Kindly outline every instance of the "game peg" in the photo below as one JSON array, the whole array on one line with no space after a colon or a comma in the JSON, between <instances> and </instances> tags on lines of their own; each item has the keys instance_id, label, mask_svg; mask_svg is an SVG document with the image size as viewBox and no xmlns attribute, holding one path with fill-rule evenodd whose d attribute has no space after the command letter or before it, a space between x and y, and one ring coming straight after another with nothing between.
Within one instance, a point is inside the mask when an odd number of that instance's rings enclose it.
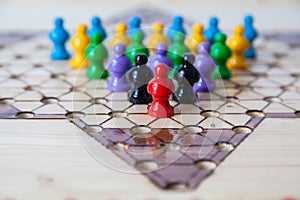
<instances>
[{"instance_id":1,"label":"game peg","mask_svg":"<svg viewBox=\"0 0 300 200\"><path fill-rule=\"evenodd\" d=\"M84 55L85 50L90 41L88 36L86 34L87 27L83 24L81 24L77 26L77 33L72 37L71 42L71 46L74 48L75 52L75 53L70 61L70 65L75 68L78 68L85 67L86 63L86 61L85 63L86 58Z\"/></svg>"},{"instance_id":2,"label":"game peg","mask_svg":"<svg viewBox=\"0 0 300 200\"><path fill-rule=\"evenodd\" d=\"M148 49L143 43L144 36L143 35L141 32L136 32L132 33L132 42L127 48L126 54L130 59L133 67L134 66L136 65L135 60L136 55L142 53L147 54L145 55L149 56L149 51Z\"/></svg>"},{"instance_id":3,"label":"game peg","mask_svg":"<svg viewBox=\"0 0 300 200\"><path fill-rule=\"evenodd\" d=\"M103 41L105 40L107 36L106 32L101 23L101 19L97 16L95 16L91 18L91 27L87 32L90 37L94 32L95 32L99 33L102 37Z\"/></svg>"},{"instance_id":4,"label":"game peg","mask_svg":"<svg viewBox=\"0 0 300 200\"><path fill-rule=\"evenodd\" d=\"M216 67L216 66L213 60L210 56L209 54L210 50L210 47L209 42L201 42L198 46L198 53L195 60L194 65L194 66L198 71L200 75L200 77L198 81L193 85L193 90L196 92L210 92L214 90L215 88L215 84L214 80L210 77L213 71Z\"/></svg>"},{"instance_id":5,"label":"game peg","mask_svg":"<svg viewBox=\"0 0 300 200\"><path fill-rule=\"evenodd\" d=\"M151 102L152 100L152 96L147 92L147 88L149 81L153 78L153 74L151 70L147 65L148 60L147 55L142 53L143 54L137 54L135 58L136 67L133 68L128 72L127 77L128 82L131 84L131 91L129 91L128 96L129 101L134 104L147 104Z\"/></svg>"},{"instance_id":6,"label":"game peg","mask_svg":"<svg viewBox=\"0 0 300 200\"><path fill-rule=\"evenodd\" d=\"M116 33L112 38L110 45L112 49L114 47L116 43L122 43L126 45L126 47L131 43L131 39L127 36L126 32L127 28L127 25L124 23L118 23L116 26L116 30L115 28Z\"/></svg>"},{"instance_id":7,"label":"game peg","mask_svg":"<svg viewBox=\"0 0 300 200\"><path fill-rule=\"evenodd\" d=\"M198 23L195 23L193 27L193 34L188 37L186 43L186 45L193 54L197 54L197 50L198 44L202 42L207 41L207 39L202 35L203 33L203 28L202 24Z\"/></svg>"},{"instance_id":8,"label":"game peg","mask_svg":"<svg viewBox=\"0 0 300 200\"><path fill-rule=\"evenodd\" d=\"M166 37L163 33L163 29L164 27L162 23L154 23L152 29L153 29L153 33L148 42L148 47L154 55L156 53L155 48L157 44L162 42L166 44L168 46L170 45L170 41L169 41L168 37Z\"/></svg>"},{"instance_id":9,"label":"game peg","mask_svg":"<svg viewBox=\"0 0 300 200\"><path fill-rule=\"evenodd\" d=\"M97 34L94 34L98 32L94 32L90 37L90 42L87 46L85 50L85 57L87 57L90 53L93 50L102 42L102 38L101 34L97 33L101 36L97 36Z\"/></svg>"},{"instance_id":10,"label":"game peg","mask_svg":"<svg viewBox=\"0 0 300 200\"><path fill-rule=\"evenodd\" d=\"M174 36L174 34L179 32L180 33L185 35L186 33L185 28L184 30L183 23L184 21L182 17L178 15L177 15L173 17L172 23L168 28L167 32L167 36L171 42L173 42Z\"/></svg>"},{"instance_id":11,"label":"game peg","mask_svg":"<svg viewBox=\"0 0 300 200\"><path fill-rule=\"evenodd\" d=\"M231 56L231 52L229 48L227 47L225 43L226 39L226 35L225 34L220 32L221 33L217 33L215 37L215 43L211 46L210 53L210 54L214 59L216 63L216 67L212 73L211 76L213 79L226 79L230 78L231 74L231 72L227 69L226 64L227 59Z\"/></svg>"},{"instance_id":12,"label":"game peg","mask_svg":"<svg viewBox=\"0 0 300 200\"><path fill-rule=\"evenodd\" d=\"M177 73L178 73L186 79L192 87L194 84L194 83L198 81L200 77L200 75L198 71L193 65L193 64L195 61L195 57L193 54L189 53L185 53L182 58L182 63L178 69L177 68Z\"/></svg>"},{"instance_id":13,"label":"game peg","mask_svg":"<svg viewBox=\"0 0 300 200\"><path fill-rule=\"evenodd\" d=\"M234 27L233 32L233 36L227 40L227 44L230 49L232 53L230 58L228 59L226 64L229 70L230 69L246 69L248 65L246 59L244 58L244 54L245 52L249 47L250 46L248 41L243 35L243 27L240 25L238 25Z\"/></svg>"},{"instance_id":14,"label":"game peg","mask_svg":"<svg viewBox=\"0 0 300 200\"><path fill-rule=\"evenodd\" d=\"M170 59L172 60L173 66L173 70L170 71L170 73L169 77L171 77L172 78L174 73L178 67L182 64L182 55L185 53L189 52L189 50L184 43L185 35L181 33L177 32L174 34L173 43L169 46L167 54Z\"/></svg>"},{"instance_id":15,"label":"game peg","mask_svg":"<svg viewBox=\"0 0 300 200\"><path fill-rule=\"evenodd\" d=\"M180 103L187 104L193 103L197 101L197 98L195 92L194 92L192 87L194 83L198 81L200 77L200 75L196 68L193 65L193 64L195 60L195 56L191 53L187 53L183 55L182 60L182 64L176 71L174 75L174 77L178 84L178 87L176 91L173 95L173 100Z\"/></svg>"},{"instance_id":16,"label":"game peg","mask_svg":"<svg viewBox=\"0 0 300 200\"><path fill-rule=\"evenodd\" d=\"M209 19L209 24L208 28L204 30L204 35L209 42L211 46L214 42L215 36L218 32L220 32L219 28L218 27L218 18L214 16Z\"/></svg>"},{"instance_id":17,"label":"game peg","mask_svg":"<svg viewBox=\"0 0 300 200\"><path fill-rule=\"evenodd\" d=\"M161 63L157 65L156 65L154 69L154 78L150 80L150 81L147 88L148 93L152 95L153 100L151 104L147 107L147 111L148 115L158 118L163 118L170 117L174 115L174 108L170 105L169 100L170 95L174 92L174 88L175 88L174 84L171 79L168 78L168 74L169 72L168 68L165 64Z\"/></svg>"},{"instance_id":18,"label":"game peg","mask_svg":"<svg viewBox=\"0 0 300 200\"><path fill-rule=\"evenodd\" d=\"M119 92L123 91L127 91L130 89L130 85L126 78L126 72L131 69L131 63L129 58L125 55L126 49L126 48L125 44L121 43L116 43L116 44L113 49L113 50L115 54L112 58L109 59L108 68L111 73L110 79L107 82L107 87L110 91Z\"/></svg>"},{"instance_id":19,"label":"game peg","mask_svg":"<svg viewBox=\"0 0 300 200\"><path fill-rule=\"evenodd\" d=\"M127 31L127 35L132 39L133 35L133 33L138 32L142 34L142 35L144 39L145 35L141 28L140 23L141 25L141 19L137 16L133 16L129 21L129 26Z\"/></svg>"},{"instance_id":20,"label":"game peg","mask_svg":"<svg viewBox=\"0 0 300 200\"><path fill-rule=\"evenodd\" d=\"M90 78L91 79L104 79L108 76L108 72L105 68L104 63L105 59L107 59L108 55L108 51L102 43L102 37L99 33L95 32L91 35L91 44L86 48L85 55L89 63L88 69L86 71L86 77Z\"/></svg>"},{"instance_id":21,"label":"game peg","mask_svg":"<svg viewBox=\"0 0 300 200\"><path fill-rule=\"evenodd\" d=\"M253 45L253 42L258 35L258 34L254 27L253 26L253 22L254 20L252 16L250 15L246 15L244 19L244 37L247 38L250 44L250 46L245 52L244 56L247 58L254 58L256 57L256 53L255 49Z\"/></svg>"},{"instance_id":22,"label":"game peg","mask_svg":"<svg viewBox=\"0 0 300 200\"><path fill-rule=\"evenodd\" d=\"M64 29L63 24L63 19L61 18L55 18L54 21L54 29L49 33L49 37L50 39L53 43L53 48L51 52L50 57L53 60L61 60L68 59L70 58L70 54L67 51L65 47L65 44L69 38L70 37L68 32Z\"/></svg>"},{"instance_id":23,"label":"game peg","mask_svg":"<svg viewBox=\"0 0 300 200\"><path fill-rule=\"evenodd\" d=\"M162 63L166 64L171 70L173 68L173 64L172 61L167 55L168 48L166 44L164 43L158 43L155 48L156 54L157 55L152 56L152 57L149 62L149 66L152 71L154 71L154 68L157 64Z\"/></svg>"}]
</instances>

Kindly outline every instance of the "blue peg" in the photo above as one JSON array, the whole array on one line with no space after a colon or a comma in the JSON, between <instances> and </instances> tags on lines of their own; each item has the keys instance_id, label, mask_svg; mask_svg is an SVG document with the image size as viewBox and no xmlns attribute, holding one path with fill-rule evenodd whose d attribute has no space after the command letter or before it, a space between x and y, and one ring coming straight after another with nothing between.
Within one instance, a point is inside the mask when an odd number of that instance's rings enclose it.
<instances>
[{"instance_id":1,"label":"blue peg","mask_svg":"<svg viewBox=\"0 0 300 200\"><path fill-rule=\"evenodd\" d=\"M51 52L50 57L53 60L61 60L68 59L70 58L70 54L67 51L65 47L65 44L69 38L70 37L68 32L64 29L63 24L63 19L58 17L59 18L55 18L54 23L54 29L49 33L49 37L50 39L53 43L53 48Z\"/></svg>"}]
</instances>

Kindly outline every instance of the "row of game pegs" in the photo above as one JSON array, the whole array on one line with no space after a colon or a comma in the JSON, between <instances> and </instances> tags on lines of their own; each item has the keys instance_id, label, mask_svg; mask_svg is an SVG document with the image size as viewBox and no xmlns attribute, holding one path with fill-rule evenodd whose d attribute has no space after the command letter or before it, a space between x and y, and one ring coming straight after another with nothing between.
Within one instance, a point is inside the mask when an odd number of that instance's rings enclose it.
<instances>
[{"instance_id":1,"label":"row of game pegs","mask_svg":"<svg viewBox=\"0 0 300 200\"><path fill-rule=\"evenodd\" d=\"M244 18L244 27L240 25L236 26L233 31L233 36L227 40L226 46L226 35L220 32L218 28L218 19L214 17L210 19L210 26L204 32L206 36L202 36L203 26L197 22L194 26L194 32L185 42L185 31L182 25L183 21L182 17L178 16L174 17L172 25L167 30L167 37L163 33L163 25L160 23L154 23L153 28L153 33L148 42L148 46L143 44L145 34L142 28L139 28L141 21L138 17L133 17L130 21L128 31L126 24L122 23L118 24L116 28L117 34L112 37L111 44L112 48L116 43L122 43L127 46L126 55L130 58L132 66L135 66L135 58L137 54L144 53L149 56L149 48L155 56L155 49L159 43L163 43L168 46L167 54L172 61L173 68L176 70L182 62L182 54L189 52L197 54L197 48L200 43L208 40L214 47L209 53L214 59L216 63L219 76L213 78L229 78L231 73L227 68L240 68L245 69L247 64L244 58L244 52L247 57L255 57L255 50L251 44L257 35L256 30L252 27L253 17L249 15ZM87 30L87 26L83 24L78 25L77 32L71 39L71 45L74 49L75 53L70 62L71 66L76 68L80 68L87 64L86 59L92 53L93 60L97 60L98 65L104 66L104 62L108 57L108 52L106 48L103 44L103 38L106 38L106 33L101 25L101 21L97 16L91 19L92 26ZM69 59L70 55L65 48L65 44L69 38L69 33L63 28L63 20L57 17L54 22L55 27L50 33L49 37L55 44L50 57L54 60ZM93 79L107 77L109 74L96 75L95 68L90 74L88 68L87 73L87 77Z\"/></svg>"},{"instance_id":2,"label":"row of game pegs","mask_svg":"<svg viewBox=\"0 0 300 200\"><path fill-rule=\"evenodd\" d=\"M162 42L166 43L168 46L173 41L174 33L177 32L187 35L183 25L184 21L181 16L174 16L172 24L164 31L164 25L158 22L154 23L152 27L153 33L149 39L147 47L151 49L152 53L156 53L153 51L157 43ZM198 44L203 41L209 41L211 45L214 41L214 37L216 33L220 32L220 29L218 27L218 17L211 17L209 20L209 25L204 31L203 25L199 23L195 23L193 26L193 32L187 39L185 43L186 45L192 53L196 54ZM145 38L145 31L142 30L146 28L141 28L141 20L138 16L133 16L129 21L127 30L127 24L122 22L116 25L116 31L112 38L110 42L111 49L115 43L120 42L124 43L127 47L131 43L132 33L138 31L142 33ZM50 37L54 44L54 47L62 47L69 38L68 32L63 28L63 22L62 18L57 18L54 23L55 27L51 32ZM93 32L98 32L102 37L103 42L107 38L107 34L103 26L99 17L96 16L91 18L91 25L86 34L90 37ZM244 17L244 29L245 27L244 35L250 43L257 37L257 33L253 26L253 18L250 14ZM54 60L65 59L70 55L66 52L61 52L59 51L51 57ZM248 57L255 57L255 52L249 49L245 56Z\"/></svg>"}]
</instances>

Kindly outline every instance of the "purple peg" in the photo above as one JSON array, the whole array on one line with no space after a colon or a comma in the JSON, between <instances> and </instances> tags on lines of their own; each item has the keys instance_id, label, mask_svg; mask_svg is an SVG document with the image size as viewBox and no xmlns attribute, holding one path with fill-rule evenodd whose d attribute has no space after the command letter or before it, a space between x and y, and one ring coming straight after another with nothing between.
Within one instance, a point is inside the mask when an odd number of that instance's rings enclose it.
<instances>
[{"instance_id":1,"label":"purple peg","mask_svg":"<svg viewBox=\"0 0 300 200\"><path fill-rule=\"evenodd\" d=\"M197 51L198 49L198 53L197 55L194 63L194 67L197 69L200 74L200 79L193 86L194 91L197 92L209 92L214 90L215 88L215 83L211 76L212 71L214 70L216 66L212 58L211 58L209 54L210 50L210 46L208 42L203 42L198 45Z\"/></svg>"},{"instance_id":2,"label":"purple peg","mask_svg":"<svg viewBox=\"0 0 300 200\"><path fill-rule=\"evenodd\" d=\"M119 92L123 91L127 91L130 89L130 85L126 78L126 73L130 68L131 70L131 62L129 58L125 55L126 51L126 46L122 43L118 43L114 46L113 50L115 54L114 56L110 58L108 64L108 68L111 73L111 77L110 78L107 82L107 88L111 91Z\"/></svg>"},{"instance_id":3,"label":"purple peg","mask_svg":"<svg viewBox=\"0 0 300 200\"><path fill-rule=\"evenodd\" d=\"M158 43L155 48L156 55L155 55L150 59L149 64L148 64L152 71L154 71L154 68L157 64L162 63L166 64L168 67L172 69L173 68L173 64L171 60L167 55L168 48L166 44L162 42L160 43Z\"/></svg>"}]
</instances>

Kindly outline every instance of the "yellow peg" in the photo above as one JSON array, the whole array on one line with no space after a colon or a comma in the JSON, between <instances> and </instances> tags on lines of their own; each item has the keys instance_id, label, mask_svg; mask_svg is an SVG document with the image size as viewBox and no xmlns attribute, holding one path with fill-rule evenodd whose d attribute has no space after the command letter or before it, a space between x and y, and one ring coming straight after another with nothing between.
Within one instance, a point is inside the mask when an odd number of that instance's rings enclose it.
<instances>
[{"instance_id":1,"label":"yellow peg","mask_svg":"<svg viewBox=\"0 0 300 200\"><path fill-rule=\"evenodd\" d=\"M70 65L75 68L78 68L85 67L87 63L85 62L86 58L85 58L84 54L86 47L89 43L90 42L89 38L86 33L87 27L87 26L83 24L79 24L77 27L77 33L72 37L71 42L71 46L74 48L75 52L74 56L72 57L70 61Z\"/></svg>"},{"instance_id":2,"label":"yellow peg","mask_svg":"<svg viewBox=\"0 0 300 200\"><path fill-rule=\"evenodd\" d=\"M116 43L122 43L127 46L131 43L131 39L126 35L127 27L128 26L124 23L118 23L116 26L116 35L114 35L112 39L110 45L112 49Z\"/></svg>"},{"instance_id":3,"label":"yellow peg","mask_svg":"<svg viewBox=\"0 0 300 200\"><path fill-rule=\"evenodd\" d=\"M193 31L192 35L191 35L187 38L186 45L190 50L193 54L197 54L197 50L198 44L202 42L207 41L207 40L203 35L203 25L199 23L195 23L193 27Z\"/></svg>"},{"instance_id":4,"label":"yellow peg","mask_svg":"<svg viewBox=\"0 0 300 200\"><path fill-rule=\"evenodd\" d=\"M227 44L230 49L232 53L231 57L227 60L227 67L230 69L246 69L248 65L246 60L244 56L244 52L248 49L250 45L248 41L243 35L244 28L240 25L238 25L234 27L233 32L233 36L228 39Z\"/></svg>"},{"instance_id":5,"label":"yellow peg","mask_svg":"<svg viewBox=\"0 0 300 200\"><path fill-rule=\"evenodd\" d=\"M154 55L155 53L155 48L157 44L162 42L166 44L168 46L170 45L170 41L169 41L168 37L167 37L163 34L163 30L164 26L162 23L157 22L152 25L153 33L151 37L149 39L148 43L148 47Z\"/></svg>"}]
</instances>

